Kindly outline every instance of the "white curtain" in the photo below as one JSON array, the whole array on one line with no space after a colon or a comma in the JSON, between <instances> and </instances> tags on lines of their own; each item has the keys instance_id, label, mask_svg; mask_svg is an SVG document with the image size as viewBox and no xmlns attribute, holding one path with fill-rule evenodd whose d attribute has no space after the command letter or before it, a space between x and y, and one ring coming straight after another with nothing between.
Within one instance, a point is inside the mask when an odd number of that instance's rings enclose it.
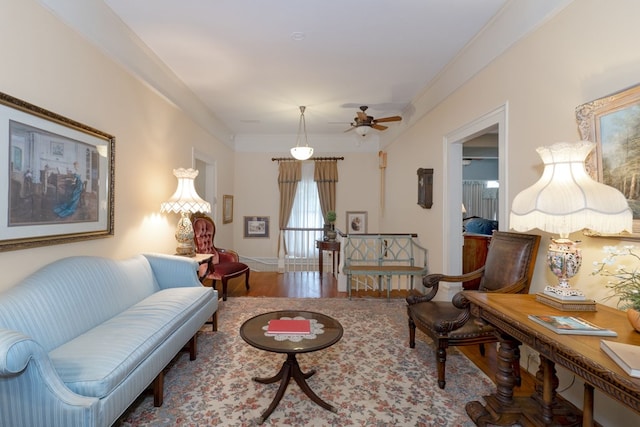
<instances>
[{"instance_id":1,"label":"white curtain","mask_svg":"<svg viewBox=\"0 0 640 427\"><path fill-rule=\"evenodd\" d=\"M489 181L464 180L462 193L463 201L466 211L465 217L475 216L492 220L498 220L498 188L489 188L487 185Z\"/></svg>"},{"instance_id":2,"label":"white curtain","mask_svg":"<svg viewBox=\"0 0 640 427\"><path fill-rule=\"evenodd\" d=\"M298 184L290 218L287 227L290 228L322 228L324 221L320 205L317 186L314 180L314 162L303 162L302 167L302 176L301 180ZM301 257L306 258L315 256L315 247L316 233L308 233L289 231L286 240L288 242L287 253L290 256Z\"/></svg>"}]
</instances>

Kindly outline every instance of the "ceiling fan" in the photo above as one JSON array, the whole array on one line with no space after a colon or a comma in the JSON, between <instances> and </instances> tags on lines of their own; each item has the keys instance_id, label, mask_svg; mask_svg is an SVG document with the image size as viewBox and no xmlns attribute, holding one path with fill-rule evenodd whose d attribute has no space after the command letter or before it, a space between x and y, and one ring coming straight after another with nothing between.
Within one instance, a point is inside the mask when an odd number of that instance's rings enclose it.
<instances>
[{"instance_id":1,"label":"ceiling fan","mask_svg":"<svg viewBox=\"0 0 640 427\"><path fill-rule=\"evenodd\" d=\"M358 134L365 137L371 128L381 131L386 130L388 126L377 124L379 123L400 121L403 119L399 116L393 116L375 119L375 118L366 114L367 106L359 106L360 110L351 125L351 127L344 132L348 132L355 129Z\"/></svg>"}]
</instances>

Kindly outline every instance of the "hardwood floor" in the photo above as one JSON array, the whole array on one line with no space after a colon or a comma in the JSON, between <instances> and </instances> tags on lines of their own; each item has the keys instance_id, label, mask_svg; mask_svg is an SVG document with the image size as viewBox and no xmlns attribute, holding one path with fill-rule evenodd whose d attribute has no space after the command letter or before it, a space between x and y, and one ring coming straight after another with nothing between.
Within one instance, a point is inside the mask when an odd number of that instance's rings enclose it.
<instances>
[{"instance_id":1,"label":"hardwood floor","mask_svg":"<svg viewBox=\"0 0 640 427\"><path fill-rule=\"evenodd\" d=\"M256 272L252 271L250 275L250 290L246 290L243 277L236 278L228 283L228 297L279 297L302 298L347 298L347 292L338 292L337 281L331 273L323 273L322 277L316 272L296 272L288 273L266 272ZM480 355L479 346L457 347L465 355L492 379L497 369L496 345L486 345L485 356ZM522 385L514 390L514 396L529 396L534 392L535 382L533 377L522 368ZM381 292L375 291L352 292L352 298L371 297L386 298L386 291ZM404 298L409 294L405 291L391 291L391 298ZM221 291L219 284L217 291Z\"/></svg>"}]
</instances>

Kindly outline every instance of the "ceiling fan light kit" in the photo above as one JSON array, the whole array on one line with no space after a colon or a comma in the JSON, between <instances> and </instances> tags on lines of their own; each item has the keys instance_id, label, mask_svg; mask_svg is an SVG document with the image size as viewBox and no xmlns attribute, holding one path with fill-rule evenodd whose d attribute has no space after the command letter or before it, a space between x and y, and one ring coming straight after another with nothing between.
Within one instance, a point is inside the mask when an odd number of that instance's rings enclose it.
<instances>
[{"instance_id":1,"label":"ceiling fan light kit","mask_svg":"<svg viewBox=\"0 0 640 427\"><path fill-rule=\"evenodd\" d=\"M355 128L356 134L357 132L360 136L364 137L369 133L370 127L366 125L362 125Z\"/></svg>"},{"instance_id":2,"label":"ceiling fan light kit","mask_svg":"<svg viewBox=\"0 0 640 427\"><path fill-rule=\"evenodd\" d=\"M377 123L400 121L403 119L399 116L393 116L376 119L373 117L366 114L367 106L360 106L360 110L352 123L350 128L345 131L345 133L354 129L358 134L364 138L370 131L372 128L381 131L385 130L389 127Z\"/></svg>"},{"instance_id":3,"label":"ceiling fan light kit","mask_svg":"<svg viewBox=\"0 0 640 427\"><path fill-rule=\"evenodd\" d=\"M313 148L308 145L308 142L306 128L306 123L304 115L306 108L305 106L299 106L301 114L300 118L297 138L295 147L291 148L290 152L293 157L298 160L306 160L310 158L313 154ZM304 137L305 146L300 146L300 140Z\"/></svg>"}]
</instances>

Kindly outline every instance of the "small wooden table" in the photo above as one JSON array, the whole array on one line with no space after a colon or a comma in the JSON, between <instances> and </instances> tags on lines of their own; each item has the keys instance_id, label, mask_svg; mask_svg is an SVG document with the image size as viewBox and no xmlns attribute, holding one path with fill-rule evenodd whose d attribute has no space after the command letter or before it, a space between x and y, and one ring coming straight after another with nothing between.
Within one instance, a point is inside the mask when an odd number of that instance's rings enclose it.
<instances>
[{"instance_id":1,"label":"small wooden table","mask_svg":"<svg viewBox=\"0 0 640 427\"><path fill-rule=\"evenodd\" d=\"M283 396L291 378L293 378L303 391L313 402L330 411L336 412L335 408L315 394L305 380L315 374L315 370L303 373L296 359L296 354L312 352L328 348L340 340L343 334L343 328L338 321L328 316L319 313L306 311L275 311L258 315L245 321L240 328L240 334L244 341L256 348L270 352L287 354L287 358L284 362L279 372L274 376L265 378L253 377L254 381L265 384L269 384L280 381L280 386L271 404L263 413L259 421L261 425L267 419L279 403ZM298 340L285 339L281 336L276 337L272 334L266 334L266 328L270 319L279 319L283 317L294 318L299 316L312 321L312 335L304 336ZM313 322L323 325L321 334L316 332L320 329L314 327Z\"/></svg>"},{"instance_id":2,"label":"small wooden table","mask_svg":"<svg viewBox=\"0 0 640 427\"><path fill-rule=\"evenodd\" d=\"M332 260L333 274L336 275L336 264L339 274L340 254L340 242L333 240L334 241L316 240L316 247L319 252L319 271L321 278L323 273L323 251L332 251ZM337 257L335 256L337 251Z\"/></svg>"}]
</instances>

